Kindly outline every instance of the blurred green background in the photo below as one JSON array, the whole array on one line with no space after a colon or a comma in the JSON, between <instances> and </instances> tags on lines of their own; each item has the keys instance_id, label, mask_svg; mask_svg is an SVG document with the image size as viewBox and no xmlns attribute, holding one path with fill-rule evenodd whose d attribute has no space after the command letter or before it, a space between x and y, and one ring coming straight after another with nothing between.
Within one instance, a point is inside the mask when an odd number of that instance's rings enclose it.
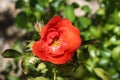
<instances>
[{"instance_id":1,"label":"blurred green background","mask_svg":"<svg viewBox=\"0 0 120 80\"><path fill-rule=\"evenodd\" d=\"M64 18L68 18L76 27L80 29L81 35L83 41L94 39L96 39L100 41L100 43L81 46L79 50L76 51L76 56L73 57L76 59L74 64L70 64L61 66L62 70L61 68L59 73L58 71L57 80L120 80L120 0L17 0L15 3L15 9L18 10L18 11L15 17L15 20L14 25L18 28L16 29L22 30L18 33L19 35L22 31L26 32L20 37L16 39L14 44L13 44L12 48L23 53L25 53L26 49L26 42L29 41L39 40L39 35L35 30L35 24L37 21L40 22L44 22L45 25L53 16L58 15L62 16ZM14 69L12 63L6 63L7 67L3 70L0 73L1 76L6 80L26 80L25 76L26 77L30 78L27 80L52 80L52 72L51 74L54 65L48 64L50 63L45 63L39 62L36 57L32 57L30 56L31 57L26 57L23 62L23 65L24 71L27 75L26 76L23 72L19 75L14 75L10 73L12 69L14 73L18 73L18 71L21 71L18 64L20 62L19 59L14 59L13 61L16 66ZM29 59L34 58L35 62L36 63L31 64L27 63L27 60L31 60ZM37 63L37 70L39 74L34 74L34 69L33 64L35 67ZM42 69L41 71L41 67L42 65ZM29 71L25 70L30 70L30 73ZM70 71L73 70L73 72Z\"/></svg>"}]
</instances>

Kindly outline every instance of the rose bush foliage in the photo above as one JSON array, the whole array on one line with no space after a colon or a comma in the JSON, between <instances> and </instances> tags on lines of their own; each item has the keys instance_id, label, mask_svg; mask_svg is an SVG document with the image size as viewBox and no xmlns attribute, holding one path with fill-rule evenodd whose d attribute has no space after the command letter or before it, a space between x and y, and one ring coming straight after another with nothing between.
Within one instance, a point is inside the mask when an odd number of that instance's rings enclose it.
<instances>
[{"instance_id":1,"label":"rose bush foliage","mask_svg":"<svg viewBox=\"0 0 120 80\"><path fill-rule=\"evenodd\" d=\"M14 75L10 74L12 69L11 64L7 64L9 65L5 70L1 72L1 75L4 75L6 80L26 80L24 75L28 76L30 79L27 80L36 80L40 79L41 80L44 78L48 80L53 78L53 76L52 71L54 67L53 64L49 63L43 61L44 65L42 67L41 62L42 58L40 61L37 57L32 57L34 56L32 51L30 51L31 49L27 50L28 51L27 53L26 50L26 41L31 40L33 41L38 40L34 43L40 42L41 39L39 38L41 35L35 31L33 26L36 21L42 21L46 24L54 15L61 15L61 16L69 19L74 25L80 29L80 34L82 38L82 41L86 40L95 39L99 39L101 42L101 44L91 45L80 46L80 50L79 48L72 58L72 61L70 61L69 65L65 65L67 64L58 67L63 69L59 69L62 73L60 74L59 70L57 73L57 79L60 80L102 80L100 79L107 80L111 80L109 79L115 80L119 80L120 78L120 73L119 75L120 69L120 38L120 15L119 17L120 11L120 6L119 4L120 0L112 1L114 0L83 0L90 4L94 3L94 1L98 3L99 7L99 8L96 13L90 16L91 11L91 7L90 7L86 5L82 7L82 6L77 3L70 4L66 4L67 2L65 1L72 1L70 0L42 0L44 1L38 0L17 0L16 5L16 9L21 9L20 13L17 14L15 22L16 22L17 27L21 28L22 29L26 29L27 33L19 40L17 40L13 47L13 49L21 51L23 54L27 55L26 57L22 56L26 59L23 61L24 65L23 64L23 69L26 74L22 74L21 76L17 76L17 79ZM79 6L86 14L83 16L77 16L74 12ZM12 54L18 53L20 53L13 50L5 53L7 53L7 54L6 56L17 57ZM18 68L16 66L16 69L12 72L17 72ZM30 54L30 58L28 57L28 52ZM110 74L110 78L106 75ZM8 55L9 52L13 55ZM39 51L40 47L36 50ZM52 55L50 58L53 57ZM71 71L72 69L73 73ZM39 75L37 73L38 71ZM100 68L95 68L98 67ZM105 73L107 72L108 74Z\"/></svg>"}]
</instances>

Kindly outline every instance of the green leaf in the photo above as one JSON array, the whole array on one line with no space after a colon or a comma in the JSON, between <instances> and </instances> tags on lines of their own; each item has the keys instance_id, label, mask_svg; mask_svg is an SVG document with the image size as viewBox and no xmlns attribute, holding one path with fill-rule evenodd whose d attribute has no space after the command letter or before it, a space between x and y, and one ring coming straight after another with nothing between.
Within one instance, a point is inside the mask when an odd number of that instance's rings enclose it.
<instances>
[{"instance_id":1,"label":"green leaf","mask_svg":"<svg viewBox=\"0 0 120 80\"><path fill-rule=\"evenodd\" d=\"M41 6L37 4L36 5L35 7L38 11L43 12L44 12L44 8Z\"/></svg>"},{"instance_id":2,"label":"green leaf","mask_svg":"<svg viewBox=\"0 0 120 80\"><path fill-rule=\"evenodd\" d=\"M114 67L115 65L114 69L116 69L119 74L120 68L120 59L114 63Z\"/></svg>"},{"instance_id":3,"label":"green leaf","mask_svg":"<svg viewBox=\"0 0 120 80\"><path fill-rule=\"evenodd\" d=\"M24 5L26 5L24 0L18 0L15 5L16 8L21 8L26 6Z\"/></svg>"},{"instance_id":4,"label":"green leaf","mask_svg":"<svg viewBox=\"0 0 120 80\"><path fill-rule=\"evenodd\" d=\"M105 8L99 8L97 12L98 15L105 15Z\"/></svg>"},{"instance_id":5,"label":"green leaf","mask_svg":"<svg viewBox=\"0 0 120 80\"><path fill-rule=\"evenodd\" d=\"M114 10L116 11L112 14L113 15L109 17L111 18L107 21L110 23L115 24L120 24L120 11Z\"/></svg>"},{"instance_id":6,"label":"green leaf","mask_svg":"<svg viewBox=\"0 0 120 80\"><path fill-rule=\"evenodd\" d=\"M73 75L78 78L82 78L85 74L86 70L86 67L84 65L80 65L76 70L74 74Z\"/></svg>"},{"instance_id":7,"label":"green leaf","mask_svg":"<svg viewBox=\"0 0 120 80\"><path fill-rule=\"evenodd\" d=\"M37 68L39 69L37 70L42 70L46 68L46 65L44 63L40 63Z\"/></svg>"},{"instance_id":8,"label":"green leaf","mask_svg":"<svg viewBox=\"0 0 120 80\"><path fill-rule=\"evenodd\" d=\"M30 32L33 31L33 26L32 22L35 22L36 18L37 17L33 14L29 14L28 16L28 13L24 11L20 12L16 17L16 21L15 19L17 27L25 29L28 29L26 30Z\"/></svg>"},{"instance_id":9,"label":"green leaf","mask_svg":"<svg viewBox=\"0 0 120 80\"><path fill-rule=\"evenodd\" d=\"M20 12L16 17L16 21L15 19L17 25L19 25L17 26L21 28L25 28L28 29L26 28L27 22L27 16L26 12L22 11L24 12Z\"/></svg>"},{"instance_id":10,"label":"green leaf","mask_svg":"<svg viewBox=\"0 0 120 80\"><path fill-rule=\"evenodd\" d=\"M80 26L80 28L83 29L87 28L91 23L91 20L85 17L81 17L78 19Z\"/></svg>"},{"instance_id":11,"label":"green leaf","mask_svg":"<svg viewBox=\"0 0 120 80\"><path fill-rule=\"evenodd\" d=\"M104 67L109 65L110 61L109 59L105 57L106 58L101 58L99 62L100 65Z\"/></svg>"},{"instance_id":12,"label":"green leaf","mask_svg":"<svg viewBox=\"0 0 120 80\"><path fill-rule=\"evenodd\" d=\"M13 76L9 74L8 77L8 79L6 80L20 80L19 77Z\"/></svg>"},{"instance_id":13,"label":"green leaf","mask_svg":"<svg viewBox=\"0 0 120 80\"><path fill-rule=\"evenodd\" d=\"M114 48L112 52L112 56L113 60L118 61L120 58L120 46L118 46Z\"/></svg>"},{"instance_id":14,"label":"green leaf","mask_svg":"<svg viewBox=\"0 0 120 80\"><path fill-rule=\"evenodd\" d=\"M49 3L53 1L54 0L43 0L41 3L41 0L37 0L38 2L36 3L42 7L47 7L51 4ZM58 0L58 1L59 1L60 0Z\"/></svg>"},{"instance_id":15,"label":"green leaf","mask_svg":"<svg viewBox=\"0 0 120 80\"><path fill-rule=\"evenodd\" d=\"M33 8L34 8L38 1L36 0L29 0L30 7Z\"/></svg>"},{"instance_id":16,"label":"green leaf","mask_svg":"<svg viewBox=\"0 0 120 80\"><path fill-rule=\"evenodd\" d=\"M94 68L94 71L98 77L99 77L103 80L111 80L110 77L106 71L101 68Z\"/></svg>"},{"instance_id":17,"label":"green leaf","mask_svg":"<svg viewBox=\"0 0 120 80\"><path fill-rule=\"evenodd\" d=\"M49 80L49 79L41 76L41 77L30 78L27 80Z\"/></svg>"},{"instance_id":18,"label":"green leaf","mask_svg":"<svg viewBox=\"0 0 120 80\"><path fill-rule=\"evenodd\" d=\"M72 3L72 5L74 8L78 8L79 7L78 3L74 3L76 2Z\"/></svg>"},{"instance_id":19,"label":"green leaf","mask_svg":"<svg viewBox=\"0 0 120 80\"><path fill-rule=\"evenodd\" d=\"M18 27L22 28L26 28L27 30L26 25L27 27L27 14L24 12L20 12L16 17L16 23L18 26Z\"/></svg>"},{"instance_id":20,"label":"green leaf","mask_svg":"<svg viewBox=\"0 0 120 80\"><path fill-rule=\"evenodd\" d=\"M32 49L32 47L35 41L31 41L27 46L28 48Z\"/></svg>"},{"instance_id":21,"label":"green leaf","mask_svg":"<svg viewBox=\"0 0 120 80\"><path fill-rule=\"evenodd\" d=\"M59 11L61 7L64 7L62 6L65 2L65 0L55 0L51 3L50 7L51 6L57 10Z\"/></svg>"},{"instance_id":22,"label":"green leaf","mask_svg":"<svg viewBox=\"0 0 120 80\"><path fill-rule=\"evenodd\" d=\"M113 30L116 26L117 25L109 24L105 24L104 29L107 31Z\"/></svg>"},{"instance_id":23,"label":"green leaf","mask_svg":"<svg viewBox=\"0 0 120 80\"><path fill-rule=\"evenodd\" d=\"M95 26L90 26L90 28L89 28L91 33L93 34L91 35L96 37L94 38L100 38L102 34L102 27L101 26L93 27Z\"/></svg>"},{"instance_id":24,"label":"green leaf","mask_svg":"<svg viewBox=\"0 0 120 80\"><path fill-rule=\"evenodd\" d=\"M90 11L90 8L87 6L83 6L82 9L84 11L87 13L91 12Z\"/></svg>"},{"instance_id":25,"label":"green leaf","mask_svg":"<svg viewBox=\"0 0 120 80\"><path fill-rule=\"evenodd\" d=\"M56 68L58 72L58 73L62 73L61 72L67 75L71 74L69 73L73 71L71 70L73 70L75 66L74 65L69 63L70 64L58 65L57 64Z\"/></svg>"},{"instance_id":26,"label":"green leaf","mask_svg":"<svg viewBox=\"0 0 120 80\"><path fill-rule=\"evenodd\" d=\"M73 22L75 20L74 9L72 6L66 6L64 9L64 13L66 18L71 19L69 20Z\"/></svg>"},{"instance_id":27,"label":"green leaf","mask_svg":"<svg viewBox=\"0 0 120 80\"><path fill-rule=\"evenodd\" d=\"M19 52L15 50L11 49L8 49L4 51L2 55L3 57L8 58L16 58L21 56L22 54Z\"/></svg>"},{"instance_id":28,"label":"green leaf","mask_svg":"<svg viewBox=\"0 0 120 80\"><path fill-rule=\"evenodd\" d=\"M89 53L87 48L84 48L82 52L79 48L79 50L77 50L77 56L80 61L87 61L89 57Z\"/></svg>"},{"instance_id":29,"label":"green leaf","mask_svg":"<svg viewBox=\"0 0 120 80\"><path fill-rule=\"evenodd\" d=\"M109 73L111 77L113 80L117 80L119 78L119 74L115 68L109 68Z\"/></svg>"}]
</instances>

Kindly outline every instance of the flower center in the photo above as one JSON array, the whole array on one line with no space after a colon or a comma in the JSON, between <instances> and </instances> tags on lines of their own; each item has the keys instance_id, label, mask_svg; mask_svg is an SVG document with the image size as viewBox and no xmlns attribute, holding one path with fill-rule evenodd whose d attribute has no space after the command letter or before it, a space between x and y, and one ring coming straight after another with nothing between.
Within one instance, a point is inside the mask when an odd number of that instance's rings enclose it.
<instances>
[{"instance_id":1,"label":"flower center","mask_svg":"<svg viewBox=\"0 0 120 80\"><path fill-rule=\"evenodd\" d=\"M52 42L52 47L58 47L60 44L60 40L56 39Z\"/></svg>"}]
</instances>

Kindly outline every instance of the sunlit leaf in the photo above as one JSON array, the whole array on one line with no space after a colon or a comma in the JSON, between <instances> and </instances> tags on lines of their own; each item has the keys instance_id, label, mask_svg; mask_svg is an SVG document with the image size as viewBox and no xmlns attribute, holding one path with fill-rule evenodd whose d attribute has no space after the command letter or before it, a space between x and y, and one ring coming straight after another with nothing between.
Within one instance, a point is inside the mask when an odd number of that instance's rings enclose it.
<instances>
[{"instance_id":1,"label":"sunlit leaf","mask_svg":"<svg viewBox=\"0 0 120 80\"><path fill-rule=\"evenodd\" d=\"M103 80L111 80L110 77L106 71L101 68L94 68L94 70L95 74Z\"/></svg>"},{"instance_id":2,"label":"sunlit leaf","mask_svg":"<svg viewBox=\"0 0 120 80\"><path fill-rule=\"evenodd\" d=\"M112 68L109 68L109 73L112 79L118 79L119 75L119 74L116 69Z\"/></svg>"},{"instance_id":3,"label":"sunlit leaf","mask_svg":"<svg viewBox=\"0 0 120 80\"><path fill-rule=\"evenodd\" d=\"M108 58L101 58L99 62L100 65L104 67L109 65L110 61Z\"/></svg>"},{"instance_id":4,"label":"sunlit leaf","mask_svg":"<svg viewBox=\"0 0 120 80\"><path fill-rule=\"evenodd\" d=\"M114 24L120 24L120 11L115 10L111 17L110 18L108 22Z\"/></svg>"},{"instance_id":5,"label":"sunlit leaf","mask_svg":"<svg viewBox=\"0 0 120 80\"><path fill-rule=\"evenodd\" d=\"M66 6L64 9L64 13L66 18L71 19L69 20L73 22L75 20L74 9L72 6Z\"/></svg>"},{"instance_id":6,"label":"sunlit leaf","mask_svg":"<svg viewBox=\"0 0 120 80\"><path fill-rule=\"evenodd\" d=\"M91 23L91 20L85 17L80 17L78 20L80 25L78 26L83 29L84 29L88 27Z\"/></svg>"},{"instance_id":7,"label":"sunlit leaf","mask_svg":"<svg viewBox=\"0 0 120 80\"><path fill-rule=\"evenodd\" d=\"M25 57L25 59L24 59L22 64L23 66L23 71L26 75L27 74L31 71L35 71L36 70L35 65L37 63L40 61L37 57ZM33 74L35 73L30 73Z\"/></svg>"},{"instance_id":8,"label":"sunlit leaf","mask_svg":"<svg viewBox=\"0 0 120 80\"><path fill-rule=\"evenodd\" d=\"M90 11L90 8L87 6L83 6L82 9L84 11L87 13L91 12Z\"/></svg>"},{"instance_id":9,"label":"sunlit leaf","mask_svg":"<svg viewBox=\"0 0 120 80\"><path fill-rule=\"evenodd\" d=\"M34 41L32 41L26 46L31 49L34 43Z\"/></svg>"},{"instance_id":10,"label":"sunlit leaf","mask_svg":"<svg viewBox=\"0 0 120 80\"><path fill-rule=\"evenodd\" d=\"M92 34L92 36L95 36L97 38L101 37L102 31L102 27L100 26L96 27L92 26L90 26L90 31Z\"/></svg>"},{"instance_id":11,"label":"sunlit leaf","mask_svg":"<svg viewBox=\"0 0 120 80\"><path fill-rule=\"evenodd\" d=\"M45 64L44 63L40 63L39 65L38 63L38 66L36 70L39 71L41 71L41 73L47 73L45 72L49 70L47 69Z\"/></svg>"},{"instance_id":12,"label":"sunlit leaf","mask_svg":"<svg viewBox=\"0 0 120 80\"><path fill-rule=\"evenodd\" d=\"M37 4L35 7L38 11L44 12L44 8Z\"/></svg>"},{"instance_id":13,"label":"sunlit leaf","mask_svg":"<svg viewBox=\"0 0 120 80\"><path fill-rule=\"evenodd\" d=\"M20 80L19 77L16 77L9 74L8 76L8 80Z\"/></svg>"},{"instance_id":14,"label":"sunlit leaf","mask_svg":"<svg viewBox=\"0 0 120 80\"><path fill-rule=\"evenodd\" d=\"M112 56L113 60L118 61L120 58L120 46L118 46L114 48L112 52Z\"/></svg>"},{"instance_id":15,"label":"sunlit leaf","mask_svg":"<svg viewBox=\"0 0 120 80\"><path fill-rule=\"evenodd\" d=\"M49 80L49 79L42 76L40 77L36 77L30 78L27 80Z\"/></svg>"},{"instance_id":16,"label":"sunlit leaf","mask_svg":"<svg viewBox=\"0 0 120 80\"><path fill-rule=\"evenodd\" d=\"M53 2L51 4L51 6L55 8L57 12L58 11L61 10L59 8L63 7L63 5L65 1L66 0L53 0ZM51 0L51 1L52 1L52 0Z\"/></svg>"},{"instance_id":17,"label":"sunlit leaf","mask_svg":"<svg viewBox=\"0 0 120 80\"><path fill-rule=\"evenodd\" d=\"M105 9L103 8L99 8L97 12L98 15L105 15Z\"/></svg>"}]
</instances>

